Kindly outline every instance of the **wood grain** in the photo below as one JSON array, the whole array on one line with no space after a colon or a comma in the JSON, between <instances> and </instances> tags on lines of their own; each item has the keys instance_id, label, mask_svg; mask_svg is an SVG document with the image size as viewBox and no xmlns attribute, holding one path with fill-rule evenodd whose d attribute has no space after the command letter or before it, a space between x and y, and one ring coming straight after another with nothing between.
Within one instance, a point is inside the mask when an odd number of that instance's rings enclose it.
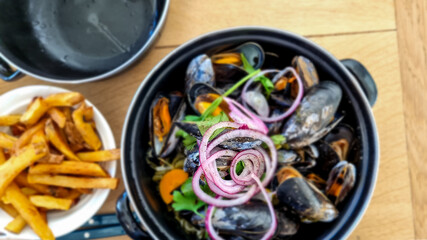
<instances>
[{"instance_id":1,"label":"wood grain","mask_svg":"<svg viewBox=\"0 0 427 240\"><path fill-rule=\"evenodd\" d=\"M403 101L405 113L407 145L411 179L412 191L412 197L414 217L415 235L417 239L427 239L427 188L425 187L427 183L427 156L425 153L426 146L427 120L427 110L424 105L427 101L427 96L426 92L427 86L427 15L427 2L422 0L396 0L396 10L398 30L399 49L401 58L400 62L403 92Z\"/></svg>"},{"instance_id":2,"label":"wood grain","mask_svg":"<svg viewBox=\"0 0 427 240\"><path fill-rule=\"evenodd\" d=\"M159 41L158 46L176 46L203 33L231 27L251 25L266 26L284 29L304 35L313 35L336 34L395 29L395 17L393 0L348 0L344 1L328 0L305 0L301 1L289 0L270 0L266 1L252 0L239 1L219 0L208 0L204 1L196 0L191 1L185 0L172 0L168 18L162 36Z\"/></svg>"}]
</instances>

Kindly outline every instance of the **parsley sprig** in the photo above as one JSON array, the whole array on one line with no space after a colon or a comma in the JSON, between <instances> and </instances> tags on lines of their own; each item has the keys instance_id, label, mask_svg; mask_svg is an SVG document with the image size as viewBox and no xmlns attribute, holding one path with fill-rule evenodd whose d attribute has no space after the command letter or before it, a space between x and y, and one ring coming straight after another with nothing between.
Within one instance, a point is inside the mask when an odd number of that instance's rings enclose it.
<instances>
[{"instance_id":1,"label":"parsley sprig","mask_svg":"<svg viewBox=\"0 0 427 240\"><path fill-rule=\"evenodd\" d=\"M271 93L274 89L275 88L274 85L270 79L264 76L259 76L253 81L256 82L260 82L263 86L265 90L267 97L269 97ZM254 72L255 71L256 71L253 67L247 60L243 53L242 52L241 56L243 67L249 74Z\"/></svg>"}]
</instances>

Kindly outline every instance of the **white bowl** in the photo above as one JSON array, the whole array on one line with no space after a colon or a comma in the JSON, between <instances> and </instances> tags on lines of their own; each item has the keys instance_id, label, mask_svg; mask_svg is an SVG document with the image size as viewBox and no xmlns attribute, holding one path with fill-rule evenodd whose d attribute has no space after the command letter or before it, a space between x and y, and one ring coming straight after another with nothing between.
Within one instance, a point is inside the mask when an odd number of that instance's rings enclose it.
<instances>
[{"instance_id":1,"label":"white bowl","mask_svg":"<svg viewBox=\"0 0 427 240\"><path fill-rule=\"evenodd\" d=\"M96 213L106 200L110 190L106 189L96 189L90 194L83 195L77 204L67 211L56 211L48 213L48 224L55 236L58 237L70 233L78 228L86 222ZM19 113L23 113L33 97L38 96L46 97L51 94L70 91L65 89L56 87L39 85L35 85L18 88L8 92L0 96L0 115ZM111 149L116 148L114 137L109 125L106 120L97 108L86 99L86 105L93 106L94 114L94 120L104 149ZM20 234L13 234L3 229L12 219L10 216L0 209L0 239L40 239L27 225ZM116 171L116 161L110 161L102 164L103 168L114 178ZM0 131L8 131L8 128L0 127Z\"/></svg>"}]
</instances>

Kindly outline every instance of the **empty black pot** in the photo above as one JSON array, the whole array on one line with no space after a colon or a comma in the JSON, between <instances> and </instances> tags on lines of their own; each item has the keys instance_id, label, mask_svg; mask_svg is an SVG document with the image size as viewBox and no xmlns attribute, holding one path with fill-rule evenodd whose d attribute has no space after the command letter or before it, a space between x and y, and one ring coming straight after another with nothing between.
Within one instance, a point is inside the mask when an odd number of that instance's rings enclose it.
<instances>
[{"instance_id":1,"label":"empty black pot","mask_svg":"<svg viewBox=\"0 0 427 240\"><path fill-rule=\"evenodd\" d=\"M108 0L66 0L56 1L42 0L38 1L24 0L9 1L5 0L0 0L0 78L7 81L14 80L24 73L49 82L66 83L79 83L97 80L110 76L124 69L141 56L153 43L165 20L170 0L130 0L126 1ZM13 65L17 70L12 70L9 64Z\"/></svg>"},{"instance_id":2,"label":"empty black pot","mask_svg":"<svg viewBox=\"0 0 427 240\"><path fill-rule=\"evenodd\" d=\"M349 235L360 220L366 209L373 192L379 165L379 147L377 131L371 108L377 97L376 87L369 73L358 61L348 59L340 61L316 44L300 36L280 30L261 27L239 27L210 33L197 38L179 47L162 60L150 73L142 83L137 92L130 106L123 129L122 144L122 172L127 192L119 199L117 207L119 217L129 235L135 238L149 238L148 235L156 239L191 239L191 236L186 235L168 211L156 189L156 185L151 179L154 171L146 164L145 156L149 141L148 118L150 104L158 91L182 90L184 86L185 71L191 59L200 54L223 45L234 45L249 41L253 41L262 45L265 50L277 53L289 63L294 55L302 55L313 61L319 73L320 79L334 81L340 85L343 90L344 98L341 104L353 126L357 126L357 133L361 143L360 153L361 159L357 164L357 181L354 188L343 205L339 207L340 213L339 217L331 223L317 223L303 226L293 239L342 239ZM144 233L129 212L129 200L138 217L148 233Z\"/></svg>"}]
</instances>

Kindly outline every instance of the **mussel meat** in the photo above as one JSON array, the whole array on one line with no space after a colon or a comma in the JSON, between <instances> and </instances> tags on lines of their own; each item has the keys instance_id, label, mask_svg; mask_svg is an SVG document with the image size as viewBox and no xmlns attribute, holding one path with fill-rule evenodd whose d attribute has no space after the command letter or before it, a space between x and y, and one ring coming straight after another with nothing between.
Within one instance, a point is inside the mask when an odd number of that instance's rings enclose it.
<instances>
[{"instance_id":1,"label":"mussel meat","mask_svg":"<svg viewBox=\"0 0 427 240\"><path fill-rule=\"evenodd\" d=\"M155 99L151 107L150 114L149 122L150 132L150 136L153 147L154 152L154 156L161 157L165 157L172 153L179 141L175 134L178 129L173 123L182 120L185 114L186 109L186 105L183 101L183 95L179 92L173 92L168 95L166 95L159 93Z\"/></svg>"},{"instance_id":2,"label":"mussel meat","mask_svg":"<svg viewBox=\"0 0 427 240\"><path fill-rule=\"evenodd\" d=\"M206 84L202 83L195 83L191 88L188 93L188 101L190 105L196 113L201 114L211 105L213 101L222 95L214 88ZM218 115L222 111L228 114L229 110L228 105L224 100L221 103L213 113L214 116Z\"/></svg>"},{"instance_id":3,"label":"mussel meat","mask_svg":"<svg viewBox=\"0 0 427 240\"><path fill-rule=\"evenodd\" d=\"M329 175L326 185L326 192L327 196L334 200L335 206L342 201L347 195L353 187L355 183L356 177L356 171L355 166L351 163L346 162L348 161L341 161L332 169Z\"/></svg>"}]
</instances>

